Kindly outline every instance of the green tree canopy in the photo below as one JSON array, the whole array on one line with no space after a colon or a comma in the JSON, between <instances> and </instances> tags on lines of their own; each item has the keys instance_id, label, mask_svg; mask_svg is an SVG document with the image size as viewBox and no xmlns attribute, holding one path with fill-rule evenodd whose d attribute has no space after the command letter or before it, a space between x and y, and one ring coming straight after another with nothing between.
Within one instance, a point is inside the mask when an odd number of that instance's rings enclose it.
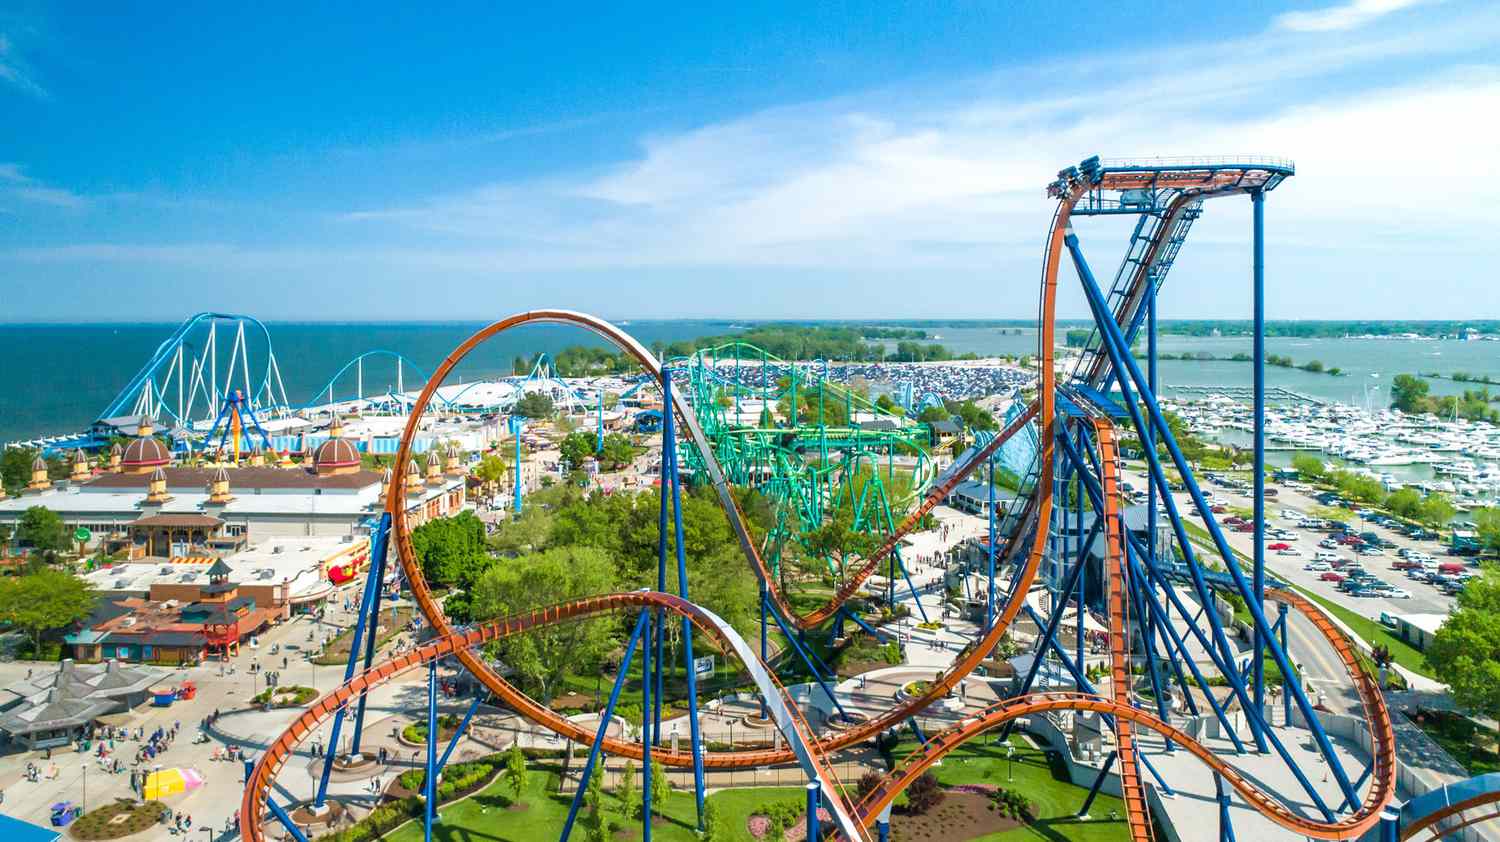
<instances>
[{"instance_id":1,"label":"green tree canopy","mask_svg":"<svg viewBox=\"0 0 1500 842\"><path fill-rule=\"evenodd\" d=\"M1439 679L1449 685L1455 702L1472 713L1493 718L1500 715L1500 570L1489 564L1481 576L1470 580L1458 596L1456 608L1445 621L1426 650L1426 659Z\"/></svg>"},{"instance_id":2,"label":"green tree canopy","mask_svg":"<svg viewBox=\"0 0 1500 842\"><path fill-rule=\"evenodd\" d=\"M582 467L585 461L595 454L597 438L593 431L577 431L567 435L559 445L560 456L565 462L574 468Z\"/></svg>"},{"instance_id":3,"label":"green tree canopy","mask_svg":"<svg viewBox=\"0 0 1500 842\"><path fill-rule=\"evenodd\" d=\"M529 419L540 420L550 419L555 411L555 406L551 397L543 392L528 392L519 399L513 408L514 413Z\"/></svg>"},{"instance_id":4,"label":"green tree canopy","mask_svg":"<svg viewBox=\"0 0 1500 842\"><path fill-rule=\"evenodd\" d=\"M25 575L0 579L0 620L28 632L33 642L33 653L41 653L41 639L45 633L65 628L89 615L98 597L85 582L69 573L45 567Z\"/></svg>"},{"instance_id":5,"label":"green tree canopy","mask_svg":"<svg viewBox=\"0 0 1500 842\"><path fill-rule=\"evenodd\" d=\"M616 591L615 567L605 552L591 547L577 546L550 550L519 557L490 568L474 583L472 609L475 619L489 619L516 614L583 597ZM516 671L525 689L536 694L543 703L549 702L568 671L595 671L613 646L617 624L610 618L597 618L574 622L550 624L499 641L493 646L499 657Z\"/></svg>"},{"instance_id":6,"label":"green tree canopy","mask_svg":"<svg viewBox=\"0 0 1500 842\"><path fill-rule=\"evenodd\" d=\"M421 563L424 575L430 583L446 586L469 586L493 561L486 544L484 523L472 512L465 510L454 516L435 519L424 523L412 531L412 544Z\"/></svg>"},{"instance_id":7,"label":"green tree canopy","mask_svg":"<svg viewBox=\"0 0 1500 842\"><path fill-rule=\"evenodd\" d=\"M1291 465L1302 478L1315 480L1324 476L1326 470L1323 462L1317 458L1308 454L1300 454L1293 457Z\"/></svg>"},{"instance_id":8,"label":"green tree canopy","mask_svg":"<svg viewBox=\"0 0 1500 842\"><path fill-rule=\"evenodd\" d=\"M71 539L67 529L60 515L43 506L36 505L30 507L24 512L17 525L16 536L18 540L42 552L55 552L67 549L71 546Z\"/></svg>"},{"instance_id":9,"label":"green tree canopy","mask_svg":"<svg viewBox=\"0 0 1500 842\"><path fill-rule=\"evenodd\" d=\"M1428 400L1429 384L1425 379L1409 374L1397 374L1392 381L1391 388L1392 406L1404 412L1415 413L1429 411Z\"/></svg>"}]
</instances>

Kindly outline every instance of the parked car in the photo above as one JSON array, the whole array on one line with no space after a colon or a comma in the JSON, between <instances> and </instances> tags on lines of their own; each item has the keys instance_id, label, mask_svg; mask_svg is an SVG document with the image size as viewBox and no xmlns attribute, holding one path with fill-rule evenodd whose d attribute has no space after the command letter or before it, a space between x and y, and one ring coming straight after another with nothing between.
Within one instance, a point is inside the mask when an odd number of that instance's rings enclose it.
<instances>
[{"instance_id":1,"label":"parked car","mask_svg":"<svg viewBox=\"0 0 1500 842\"><path fill-rule=\"evenodd\" d=\"M1318 542L1319 547L1327 549L1334 549L1341 545L1333 538L1326 538Z\"/></svg>"},{"instance_id":2,"label":"parked car","mask_svg":"<svg viewBox=\"0 0 1500 842\"><path fill-rule=\"evenodd\" d=\"M1322 581L1337 583L1342 583L1346 577L1342 574L1337 572L1329 571L1324 573L1318 578Z\"/></svg>"},{"instance_id":3,"label":"parked car","mask_svg":"<svg viewBox=\"0 0 1500 842\"><path fill-rule=\"evenodd\" d=\"M1304 570L1316 572L1329 571L1331 568L1328 562L1324 561L1314 561L1304 565Z\"/></svg>"},{"instance_id":4,"label":"parked car","mask_svg":"<svg viewBox=\"0 0 1500 842\"><path fill-rule=\"evenodd\" d=\"M1276 551L1278 556L1300 556L1302 555L1301 551L1296 548L1288 546L1284 549Z\"/></svg>"},{"instance_id":5,"label":"parked car","mask_svg":"<svg viewBox=\"0 0 1500 842\"><path fill-rule=\"evenodd\" d=\"M1267 545L1266 550L1279 551L1292 548L1290 544L1285 542L1275 542Z\"/></svg>"},{"instance_id":6,"label":"parked car","mask_svg":"<svg viewBox=\"0 0 1500 842\"><path fill-rule=\"evenodd\" d=\"M1395 599L1408 599L1412 598L1410 592L1398 587L1388 586L1384 589L1383 594L1386 598Z\"/></svg>"},{"instance_id":7,"label":"parked car","mask_svg":"<svg viewBox=\"0 0 1500 842\"><path fill-rule=\"evenodd\" d=\"M1368 544L1363 544L1355 548L1356 553L1363 555L1374 556L1383 555L1384 551L1379 547Z\"/></svg>"}]
</instances>

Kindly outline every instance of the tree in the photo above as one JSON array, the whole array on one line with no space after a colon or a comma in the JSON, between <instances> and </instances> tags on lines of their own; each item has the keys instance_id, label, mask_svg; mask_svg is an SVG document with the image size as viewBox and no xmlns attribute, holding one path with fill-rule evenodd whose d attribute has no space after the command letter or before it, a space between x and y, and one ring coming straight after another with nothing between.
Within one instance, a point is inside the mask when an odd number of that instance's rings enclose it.
<instances>
[{"instance_id":1,"label":"tree","mask_svg":"<svg viewBox=\"0 0 1500 842\"><path fill-rule=\"evenodd\" d=\"M671 796L672 785L663 764L658 760L653 760L651 765L652 771L651 790L652 800L655 810L663 809Z\"/></svg>"},{"instance_id":2,"label":"tree","mask_svg":"<svg viewBox=\"0 0 1500 842\"><path fill-rule=\"evenodd\" d=\"M37 454L36 450L17 447L0 448L0 482L8 493L13 494L17 493L30 481L32 464Z\"/></svg>"},{"instance_id":3,"label":"tree","mask_svg":"<svg viewBox=\"0 0 1500 842\"><path fill-rule=\"evenodd\" d=\"M926 813L942 801L945 794L934 775L930 772L925 772L910 783L906 790L909 808L914 814L921 815Z\"/></svg>"},{"instance_id":4,"label":"tree","mask_svg":"<svg viewBox=\"0 0 1500 842\"><path fill-rule=\"evenodd\" d=\"M622 809L622 813L628 817L638 816L640 807L636 790L636 770L632 761L627 759L622 774L616 793Z\"/></svg>"},{"instance_id":5,"label":"tree","mask_svg":"<svg viewBox=\"0 0 1500 842\"><path fill-rule=\"evenodd\" d=\"M10 525L0 524L0 559L9 555L9 548L12 537L12 531Z\"/></svg>"},{"instance_id":6,"label":"tree","mask_svg":"<svg viewBox=\"0 0 1500 842\"><path fill-rule=\"evenodd\" d=\"M593 431L578 431L568 434L559 445L561 459L574 468L581 468L586 460L595 455L597 438Z\"/></svg>"},{"instance_id":7,"label":"tree","mask_svg":"<svg viewBox=\"0 0 1500 842\"><path fill-rule=\"evenodd\" d=\"M73 623L86 617L92 612L97 596L85 582L69 573L45 567L24 575L0 580L0 621L7 622L29 633L32 640L34 656L40 656L42 636L47 632L67 627Z\"/></svg>"},{"instance_id":8,"label":"tree","mask_svg":"<svg viewBox=\"0 0 1500 842\"><path fill-rule=\"evenodd\" d=\"M604 437L602 449L597 456L607 470L619 470L635 459L635 450L628 436L618 433L609 433Z\"/></svg>"},{"instance_id":9,"label":"tree","mask_svg":"<svg viewBox=\"0 0 1500 842\"><path fill-rule=\"evenodd\" d=\"M728 842L732 837L729 823L724 817L716 802L707 800L704 807L704 823L703 842Z\"/></svg>"},{"instance_id":10,"label":"tree","mask_svg":"<svg viewBox=\"0 0 1500 842\"><path fill-rule=\"evenodd\" d=\"M853 528L853 515L848 508L839 508L833 513L832 517L806 536L804 543L812 554L820 558L832 558L837 561L840 578L844 576L848 559L855 556L862 557L870 555L877 547L877 537L868 533L857 531Z\"/></svg>"},{"instance_id":11,"label":"tree","mask_svg":"<svg viewBox=\"0 0 1500 842\"><path fill-rule=\"evenodd\" d=\"M1408 487L1404 487L1392 492L1387 496L1384 502L1385 508L1393 514L1403 518L1413 519L1422 502L1422 496L1418 490Z\"/></svg>"},{"instance_id":12,"label":"tree","mask_svg":"<svg viewBox=\"0 0 1500 842\"><path fill-rule=\"evenodd\" d=\"M493 563L486 544L484 523L471 511L465 510L454 516L435 519L422 524L412 531L412 544L421 562L424 576L432 583L447 586L468 586Z\"/></svg>"},{"instance_id":13,"label":"tree","mask_svg":"<svg viewBox=\"0 0 1500 842\"><path fill-rule=\"evenodd\" d=\"M587 842L608 842L608 824L603 809L602 791L600 783L602 770L591 775L585 795L585 810L582 821Z\"/></svg>"},{"instance_id":14,"label":"tree","mask_svg":"<svg viewBox=\"0 0 1500 842\"><path fill-rule=\"evenodd\" d=\"M43 506L37 505L28 508L19 520L16 531L16 538L21 542L31 546L41 553L53 553L70 548L71 538L61 516Z\"/></svg>"},{"instance_id":15,"label":"tree","mask_svg":"<svg viewBox=\"0 0 1500 842\"><path fill-rule=\"evenodd\" d=\"M1291 464L1301 478L1315 480L1324 476L1325 467L1322 461L1308 454L1300 454L1293 457Z\"/></svg>"},{"instance_id":16,"label":"tree","mask_svg":"<svg viewBox=\"0 0 1500 842\"><path fill-rule=\"evenodd\" d=\"M597 548L577 546L550 550L519 557L486 570L473 587L472 613L477 620L513 615L575 599L615 591L615 571L608 555ZM522 635L505 638L492 645L497 653L540 698L544 704L552 700L552 694L569 670L594 671L613 645L616 625L607 617L574 622L547 624Z\"/></svg>"},{"instance_id":17,"label":"tree","mask_svg":"<svg viewBox=\"0 0 1500 842\"><path fill-rule=\"evenodd\" d=\"M515 802L519 804L525 788L527 777L527 768L525 755L521 749L518 740L514 742L506 753L504 775L506 784L513 793Z\"/></svg>"},{"instance_id":18,"label":"tree","mask_svg":"<svg viewBox=\"0 0 1500 842\"><path fill-rule=\"evenodd\" d=\"M1406 413L1422 413L1430 410L1428 395L1429 385L1426 380L1410 374L1398 374L1393 378L1391 386L1392 406Z\"/></svg>"},{"instance_id":19,"label":"tree","mask_svg":"<svg viewBox=\"0 0 1500 842\"><path fill-rule=\"evenodd\" d=\"M555 411L555 406L551 397L544 392L528 392L519 399L512 409L513 413L533 420L543 420L551 418Z\"/></svg>"},{"instance_id":20,"label":"tree","mask_svg":"<svg viewBox=\"0 0 1500 842\"><path fill-rule=\"evenodd\" d=\"M875 399L875 406L886 413L899 414L900 410L899 404L887 393L883 393Z\"/></svg>"},{"instance_id":21,"label":"tree","mask_svg":"<svg viewBox=\"0 0 1500 842\"><path fill-rule=\"evenodd\" d=\"M471 471L472 475L482 483L487 493L493 495L503 482L510 478L510 472L504 458L496 454L487 454L481 460Z\"/></svg>"},{"instance_id":22,"label":"tree","mask_svg":"<svg viewBox=\"0 0 1500 842\"><path fill-rule=\"evenodd\" d=\"M1428 527L1442 526L1452 520L1456 513L1456 509L1446 496L1434 493L1424 497L1414 516L1417 521Z\"/></svg>"},{"instance_id":23,"label":"tree","mask_svg":"<svg viewBox=\"0 0 1500 842\"><path fill-rule=\"evenodd\" d=\"M1455 703L1472 713L1491 718L1500 716L1500 568L1488 564L1481 576L1471 579L1458 594L1456 607L1440 627L1426 650L1426 659L1438 679L1449 685Z\"/></svg>"},{"instance_id":24,"label":"tree","mask_svg":"<svg viewBox=\"0 0 1500 842\"><path fill-rule=\"evenodd\" d=\"M1500 550L1500 507L1484 507L1472 511L1471 515L1476 527L1476 536L1484 549L1493 551Z\"/></svg>"}]
</instances>

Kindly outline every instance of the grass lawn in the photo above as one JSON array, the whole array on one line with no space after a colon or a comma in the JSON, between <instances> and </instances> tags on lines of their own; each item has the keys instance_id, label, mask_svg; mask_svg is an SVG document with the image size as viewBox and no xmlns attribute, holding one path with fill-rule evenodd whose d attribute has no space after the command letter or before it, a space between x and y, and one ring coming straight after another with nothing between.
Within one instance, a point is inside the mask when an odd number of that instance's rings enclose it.
<instances>
[{"instance_id":1,"label":"grass lawn","mask_svg":"<svg viewBox=\"0 0 1500 842\"><path fill-rule=\"evenodd\" d=\"M528 808L512 811L510 792L501 778L471 798L441 809L439 822L434 825L434 839L440 842L471 842L479 838L488 842L526 842L555 838L564 824L572 797L556 794L557 776L555 770L532 767L522 801ZM722 791L709 796L725 818L730 831L726 842L753 842L745 826L751 811L768 802L805 798L801 788L756 788ZM674 791L653 830L653 839L662 842L696 842L696 811L692 791ZM607 792L605 798L606 812L613 826L635 830L632 838L639 838L639 820L623 818L620 802ZM384 837L393 842L419 842L423 837L422 823L417 820ZM575 838L583 838L583 827L575 825Z\"/></svg>"},{"instance_id":2,"label":"grass lawn","mask_svg":"<svg viewBox=\"0 0 1500 842\"><path fill-rule=\"evenodd\" d=\"M1455 713L1427 711L1423 715L1417 725L1438 743L1447 753L1464 766L1469 773L1474 776L1500 771L1500 755L1494 751L1500 736L1494 729L1483 728L1467 718ZM1476 733L1480 734L1480 741L1487 747L1480 747L1475 744Z\"/></svg>"},{"instance_id":3,"label":"grass lawn","mask_svg":"<svg viewBox=\"0 0 1500 842\"><path fill-rule=\"evenodd\" d=\"M1069 840L1073 842L1113 842L1130 839L1122 799L1101 793L1090 808L1091 820L1081 821L1074 817L1088 791L1056 775L1046 753L1018 734L1011 737L1010 743L1015 746L1012 782L1004 745L984 745L982 739L970 742L954 750L932 771L943 785L986 783L1017 790L1036 804L1038 820L1036 824L980 837L985 842L1021 842L1025 840ZM917 747L916 742L908 740L897 746L894 755L898 760Z\"/></svg>"}]
</instances>

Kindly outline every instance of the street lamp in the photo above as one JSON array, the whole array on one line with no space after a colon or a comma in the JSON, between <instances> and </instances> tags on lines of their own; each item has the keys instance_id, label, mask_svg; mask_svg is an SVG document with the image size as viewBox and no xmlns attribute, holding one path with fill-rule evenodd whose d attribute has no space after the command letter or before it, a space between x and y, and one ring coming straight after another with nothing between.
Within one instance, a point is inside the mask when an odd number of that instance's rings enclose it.
<instances>
[{"instance_id":1,"label":"street lamp","mask_svg":"<svg viewBox=\"0 0 1500 842\"><path fill-rule=\"evenodd\" d=\"M80 763L82 774L82 788L81 809L85 814L87 811L87 778L88 762Z\"/></svg>"},{"instance_id":2,"label":"street lamp","mask_svg":"<svg viewBox=\"0 0 1500 842\"><path fill-rule=\"evenodd\" d=\"M1015 748L1014 745L1007 745L1008 774L1007 778L1008 782L1013 782L1013 760Z\"/></svg>"}]
</instances>

